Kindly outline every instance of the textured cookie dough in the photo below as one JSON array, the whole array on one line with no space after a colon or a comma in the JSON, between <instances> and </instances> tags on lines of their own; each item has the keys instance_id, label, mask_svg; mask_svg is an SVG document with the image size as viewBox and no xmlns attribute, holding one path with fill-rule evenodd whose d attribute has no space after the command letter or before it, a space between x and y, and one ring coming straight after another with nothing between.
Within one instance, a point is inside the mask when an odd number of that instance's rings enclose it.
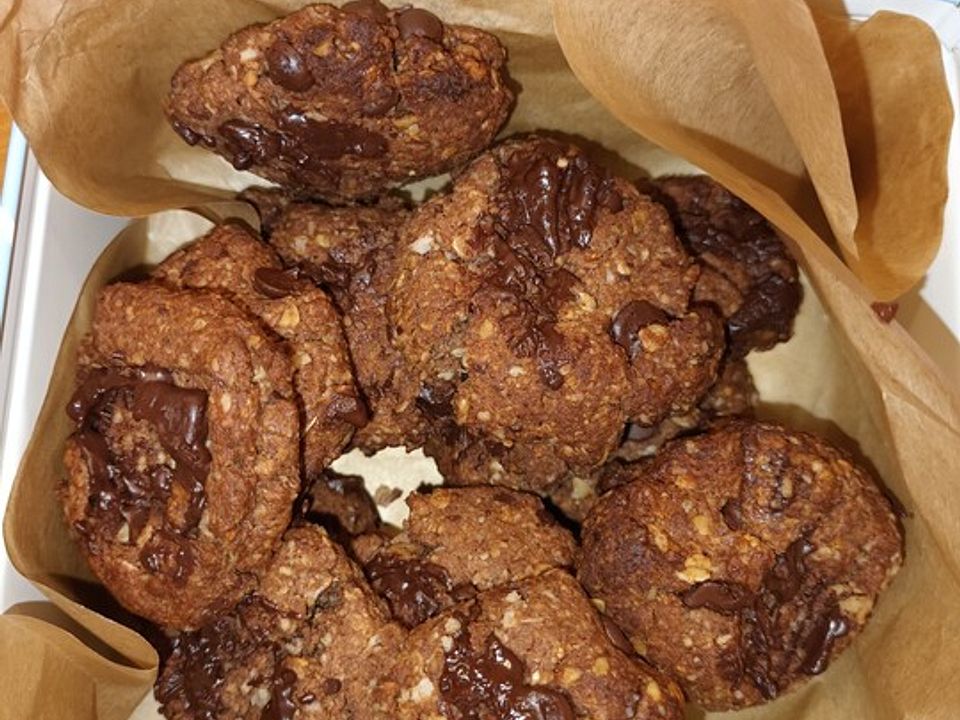
<instances>
[{"instance_id":1,"label":"textured cookie dough","mask_svg":"<svg viewBox=\"0 0 960 720\"><path fill-rule=\"evenodd\" d=\"M790 338L802 295L796 263L771 225L759 213L707 176L661 177L652 184L653 195L667 207L675 224L678 237L703 267L695 292L696 300L710 303L719 308L726 320L731 355L741 357L751 350L765 350Z\"/></svg>"},{"instance_id":2,"label":"textured cookie dough","mask_svg":"<svg viewBox=\"0 0 960 720\"><path fill-rule=\"evenodd\" d=\"M363 579L362 573L318 527L304 526L290 529L257 591L244 599L234 612L218 618L198 631L177 636L156 684L156 695L168 720L304 720L308 718L335 718L347 720L387 719L368 710L377 677L395 656L404 632L389 620L385 608Z\"/></svg>"},{"instance_id":3,"label":"textured cookie dough","mask_svg":"<svg viewBox=\"0 0 960 720\"><path fill-rule=\"evenodd\" d=\"M536 496L493 487L437 488L427 493L414 493L407 498L410 514L401 532L381 547L364 565L373 588L387 600L396 619L407 627L418 625L454 603L472 597L478 592L542 573L551 568L571 568L574 561L575 543L571 534L556 523Z\"/></svg>"},{"instance_id":4,"label":"textured cookie dough","mask_svg":"<svg viewBox=\"0 0 960 720\"><path fill-rule=\"evenodd\" d=\"M734 421L705 434L672 442L649 462L637 465L634 480L603 495L584 522L578 574L583 585L653 664L679 681L690 699L713 711L759 704L786 692L819 673L852 642L867 621L881 591L889 584L902 562L902 534L890 504L869 475L838 450L814 436L756 422Z\"/></svg>"},{"instance_id":5,"label":"textured cookie dough","mask_svg":"<svg viewBox=\"0 0 960 720\"><path fill-rule=\"evenodd\" d=\"M408 7L391 11L375 0L360 0L338 8L325 4L310 5L266 25L253 25L236 32L207 57L184 63L174 75L165 110L174 129L187 143L213 149L240 170L249 170L304 196L341 200L377 195L386 189L452 170L488 146L506 119L514 98L506 83L505 51L495 36L475 28L445 24L426 10Z\"/></svg>"},{"instance_id":6,"label":"textured cookie dough","mask_svg":"<svg viewBox=\"0 0 960 720\"><path fill-rule=\"evenodd\" d=\"M480 157L456 178L451 190L422 204L401 230L399 267L388 307L395 332L395 345L416 378L417 403L439 429L451 422L478 438L510 446L535 443L552 445L552 453L573 468L591 468L603 462L616 447L628 418L648 425L693 406L713 382L723 346L722 325L711 308L690 306L688 301L699 271L674 235L666 210L588 159L578 148L543 137L531 136L506 141ZM532 476L527 487L542 489L541 480Z\"/></svg>"},{"instance_id":7,"label":"textured cookie dough","mask_svg":"<svg viewBox=\"0 0 960 720\"><path fill-rule=\"evenodd\" d=\"M155 269L152 277L173 287L216 290L263 321L270 329L288 342L291 361L295 369L295 385L300 404L303 438L303 465L307 476L317 475L340 455L357 427L361 427L367 422L367 409L353 380L351 364L339 316L329 297L309 280L297 278L296 273L284 272L281 260L273 250L240 224L222 224L199 239L175 252Z\"/></svg>"},{"instance_id":8,"label":"textured cookie dough","mask_svg":"<svg viewBox=\"0 0 960 720\"><path fill-rule=\"evenodd\" d=\"M380 686L376 706L388 709L388 716L400 720L479 718L497 720L512 718L618 720L678 720L684 716L682 696L676 685L636 658L615 630L606 628L576 581L567 573L555 569L537 577L485 592L416 627L404 642L387 681Z\"/></svg>"},{"instance_id":9,"label":"textured cookie dough","mask_svg":"<svg viewBox=\"0 0 960 720\"><path fill-rule=\"evenodd\" d=\"M371 413L370 421L354 435L353 446L369 453L391 446L417 447L423 442L423 420L410 391L400 392L406 380L400 357L394 348L386 312L387 299L395 277L398 232L410 213L404 205L394 199L383 199L378 205L337 208L319 204L293 203L273 216L268 240L286 263L299 269L331 292L343 316L343 323L357 378Z\"/></svg>"},{"instance_id":10,"label":"textured cookie dough","mask_svg":"<svg viewBox=\"0 0 960 720\"><path fill-rule=\"evenodd\" d=\"M66 518L95 574L118 600L131 611L167 628L193 628L237 603L262 571L290 520L292 503L299 488L298 445L299 424L291 380L292 370L284 348L250 316L215 292L172 290L154 283L110 285L99 292L91 331L82 344L78 360L78 387L66 411L78 427L67 441L64 460L66 479L60 490Z\"/></svg>"}]
</instances>

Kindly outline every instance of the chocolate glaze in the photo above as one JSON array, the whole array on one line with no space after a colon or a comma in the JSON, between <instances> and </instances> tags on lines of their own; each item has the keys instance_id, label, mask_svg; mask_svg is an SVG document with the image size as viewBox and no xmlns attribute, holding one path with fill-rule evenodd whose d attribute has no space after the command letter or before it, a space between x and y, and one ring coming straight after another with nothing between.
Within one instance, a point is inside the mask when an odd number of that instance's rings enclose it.
<instances>
[{"instance_id":1,"label":"chocolate glaze","mask_svg":"<svg viewBox=\"0 0 960 720\"><path fill-rule=\"evenodd\" d=\"M364 567L374 590L386 599L395 618L402 624L409 628L419 625L442 610L449 602L453 588L451 581L443 567L417 558L403 558L380 553Z\"/></svg>"},{"instance_id":2,"label":"chocolate glaze","mask_svg":"<svg viewBox=\"0 0 960 720\"><path fill-rule=\"evenodd\" d=\"M639 340L639 331L646 327L656 324L665 326L669 321L669 317L664 311L648 302L641 300L634 300L623 306L613 318L610 329L610 335L614 342L623 348L627 353L631 360L638 356L642 350L642 345Z\"/></svg>"},{"instance_id":3,"label":"chocolate glaze","mask_svg":"<svg viewBox=\"0 0 960 720\"><path fill-rule=\"evenodd\" d=\"M443 24L436 16L426 10L418 8L409 8L400 12L396 17L396 22L401 38L406 39L413 37L425 38L437 43L441 42L443 35Z\"/></svg>"},{"instance_id":4,"label":"chocolate glaze","mask_svg":"<svg viewBox=\"0 0 960 720\"><path fill-rule=\"evenodd\" d=\"M253 283L256 290L268 298L277 299L295 294L302 289L296 270L285 270L277 268L264 267L256 270L254 274Z\"/></svg>"},{"instance_id":5,"label":"chocolate glaze","mask_svg":"<svg viewBox=\"0 0 960 720\"><path fill-rule=\"evenodd\" d=\"M163 572L177 582L184 582L193 567L193 556L182 538L192 536L199 524L205 504L204 485L212 458L207 447L206 391L177 387L169 371L149 366L138 368L93 370L77 389L67 407L67 413L78 425L74 438L84 455L89 472L89 505L91 512L103 518L112 527L122 520L128 523L130 544L134 543L152 516L159 516L163 520L139 555L141 563L151 572ZM137 467L128 459L115 453L107 438L115 409L123 409L135 419L149 425L176 466L156 465L146 470ZM179 517L170 517L167 507L174 485L186 492L186 504L180 508Z\"/></svg>"},{"instance_id":6,"label":"chocolate glaze","mask_svg":"<svg viewBox=\"0 0 960 720\"><path fill-rule=\"evenodd\" d=\"M261 714L261 720L293 720L298 707L292 696L298 679L296 673L288 668L282 668L274 675L271 691L271 698Z\"/></svg>"},{"instance_id":7,"label":"chocolate glaze","mask_svg":"<svg viewBox=\"0 0 960 720\"><path fill-rule=\"evenodd\" d=\"M295 92L303 92L311 88L314 84L314 78L308 66L306 58L290 43L283 39L277 39L265 52L269 77L276 84L288 90Z\"/></svg>"},{"instance_id":8,"label":"chocolate glaze","mask_svg":"<svg viewBox=\"0 0 960 720\"><path fill-rule=\"evenodd\" d=\"M461 614L457 616L463 627L444 656L444 666L439 683L442 712L448 716L471 720L575 720L576 714L571 702L564 692L554 687L539 685L530 685L525 682L525 669L523 661L491 633L480 650L474 650L467 627L468 619Z\"/></svg>"}]
</instances>

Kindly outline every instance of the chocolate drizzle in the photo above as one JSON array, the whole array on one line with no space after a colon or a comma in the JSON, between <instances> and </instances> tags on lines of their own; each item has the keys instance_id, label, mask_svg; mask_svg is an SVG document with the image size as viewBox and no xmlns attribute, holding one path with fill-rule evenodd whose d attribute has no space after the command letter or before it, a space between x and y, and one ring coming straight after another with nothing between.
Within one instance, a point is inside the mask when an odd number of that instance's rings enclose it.
<instances>
[{"instance_id":1,"label":"chocolate drizzle","mask_svg":"<svg viewBox=\"0 0 960 720\"><path fill-rule=\"evenodd\" d=\"M409 628L417 626L436 614L453 602L453 585L445 569L438 565L418 558L403 558L381 552L364 567L374 590L387 600L393 615L399 622Z\"/></svg>"},{"instance_id":2,"label":"chocolate drizzle","mask_svg":"<svg viewBox=\"0 0 960 720\"><path fill-rule=\"evenodd\" d=\"M463 627L444 656L444 666L439 683L441 710L445 715L454 716L467 720L486 720L491 717L500 720L575 720L576 714L569 698L563 691L549 686L531 685L525 682L524 662L491 633L480 650L474 650L471 644L467 618L461 614L456 616Z\"/></svg>"},{"instance_id":3,"label":"chocolate drizzle","mask_svg":"<svg viewBox=\"0 0 960 720\"><path fill-rule=\"evenodd\" d=\"M77 424L74 440L82 451L89 471L89 506L93 513L128 523L129 541L132 545L153 515L163 516L163 522L140 552L141 564L151 572L162 572L178 582L185 581L193 566L192 554L182 540L195 534L205 506L204 484L212 461L207 446L206 391L177 387L169 371L147 366L130 369L95 369L76 390L67 408L67 413ZM117 455L107 438L116 410L123 410L135 420L148 424L172 462L153 465L145 469L137 466L134 459ZM176 487L178 517L171 517L167 511Z\"/></svg>"}]
</instances>

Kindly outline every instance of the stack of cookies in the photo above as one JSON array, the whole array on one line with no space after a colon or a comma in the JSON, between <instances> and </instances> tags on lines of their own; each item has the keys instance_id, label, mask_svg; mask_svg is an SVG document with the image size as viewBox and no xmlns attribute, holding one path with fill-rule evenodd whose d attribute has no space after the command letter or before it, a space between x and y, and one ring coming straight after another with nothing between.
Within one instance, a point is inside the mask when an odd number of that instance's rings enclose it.
<instances>
[{"instance_id":1,"label":"stack of cookies","mask_svg":"<svg viewBox=\"0 0 960 720\"><path fill-rule=\"evenodd\" d=\"M61 496L68 524L95 574L124 607L157 625L166 639L156 697L168 719L292 720L296 718L528 720L683 718L685 700L716 711L769 701L819 673L855 638L902 562L902 532L890 501L867 471L822 439L751 419L756 394L745 357L789 339L802 295L796 263L773 228L751 208L706 177L670 177L636 183L613 174L570 140L543 131L494 141L516 100L502 45L483 29L447 24L426 10L359 0L342 6L311 5L271 23L241 29L205 58L186 62L174 75L165 110L180 137L276 184L242 193L261 215L261 228L226 222L173 254L141 281L105 286L80 352ZM446 485L412 493L404 527L383 524L360 478L340 476L329 465L350 449L370 454L398 445L435 459ZM450 183L417 205L401 187L446 172Z\"/></svg>"}]
</instances>

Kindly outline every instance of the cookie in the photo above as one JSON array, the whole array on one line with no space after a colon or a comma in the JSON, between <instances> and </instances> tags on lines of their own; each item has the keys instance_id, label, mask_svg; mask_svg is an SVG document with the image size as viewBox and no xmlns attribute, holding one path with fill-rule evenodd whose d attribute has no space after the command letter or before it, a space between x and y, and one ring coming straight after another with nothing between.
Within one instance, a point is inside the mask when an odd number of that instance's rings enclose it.
<instances>
[{"instance_id":1,"label":"cookie","mask_svg":"<svg viewBox=\"0 0 960 720\"><path fill-rule=\"evenodd\" d=\"M390 622L381 601L371 592L359 570L319 527L303 526L290 529L258 589L244 600L236 610L211 622L199 630L173 637L172 650L157 680L156 693L163 714L170 720L253 720L322 717L362 720L377 717L368 711L371 693L384 666L394 658L403 634L398 626Z\"/></svg>"},{"instance_id":2,"label":"cookie","mask_svg":"<svg viewBox=\"0 0 960 720\"><path fill-rule=\"evenodd\" d=\"M325 4L310 5L265 25L252 25L235 33L206 57L184 63L174 75L164 109L175 131L189 144L207 148L226 158L237 170L249 170L291 190L295 194L338 201L378 195L386 189L447 172L468 160L490 143L507 118L513 99L505 71L505 50L493 35L472 27L446 24L426 10L410 7L390 10L375 0L359 0L338 8Z\"/></svg>"},{"instance_id":3,"label":"cookie","mask_svg":"<svg viewBox=\"0 0 960 720\"><path fill-rule=\"evenodd\" d=\"M689 299L699 272L675 236L664 209L587 158L578 148L545 137L529 136L506 141L477 159L456 179L450 192L431 198L414 212L401 231L399 267L388 307L397 348L416 379L417 402L435 428L451 422L477 438L511 446L542 443L571 468L592 468L603 462L616 447L628 419L649 424L693 406L713 382L723 346L722 324L711 308L690 306ZM542 482L534 476L527 487L541 489Z\"/></svg>"},{"instance_id":4,"label":"cookie","mask_svg":"<svg viewBox=\"0 0 960 720\"><path fill-rule=\"evenodd\" d=\"M396 619L407 627L416 626L458 601L474 596L478 592L542 573L551 568L572 567L576 545L572 535L557 524L535 496L492 487L438 488L426 493L414 493L407 498L410 514L401 532L381 546L363 565L373 588L387 600Z\"/></svg>"},{"instance_id":5,"label":"cookie","mask_svg":"<svg viewBox=\"0 0 960 720\"><path fill-rule=\"evenodd\" d=\"M339 307L357 379L370 410L370 421L354 435L352 446L369 453L391 446L417 447L423 442L423 420L409 392L401 392L405 379L400 356L394 348L386 311L387 299L395 277L398 232L410 212L399 202L385 198L377 206L332 207L318 204L292 203L277 215L271 225L269 241L288 265L297 267L329 291Z\"/></svg>"},{"instance_id":6,"label":"cookie","mask_svg":"<svg viewBox=\"0 0 960 720\"><path fill-rule=\"evenodd\" d=\"M655 666L677 679L691 700L713 711L754 705L779 696L825 670L831 661L851 644L868 619L880 593L889 584L902 562L902 534L892 508L869 474L840 451L814 436L767 423L733 421L708 433L671 442L653 460L635 466L634 480L602 496L583 524L579 577L588 592Z\"/></svg>"},{"instance_id":7,"label":"cookie","mask_svg":"<svg viewBox=\"0 0 960 720\"><path fill-rule=\"evenodd\" d=\"M517 718L619 720L626 718L678 720L684 716L682 696L677 686L631 654L631 649L612 626L608 631L573 576L557 569L538 576L479 594L475 599L459 604L414 629L402 645L387 681L379 686L377 707L391 708L388 716L400 720L431 718Z\"/></svg>"},{"instance_id":8,"label":"cookie","mask_svg":"<svg viewBox=\"0 0 960 720\"><path fill-rule=\"evenodd\" d=\"M796 263L772 226L755 210L707 176L658 178L652 185L653 193L670 211L679 237L703 267L695 292L697 301L708 302L719 308L726 321L731 355L742 358L751 350L766 350L792 337L794 319L803 298Z\"/></svg>"},{"instance_id":9,"label":"cookie","mask_svg":"<svg viewBox=\"0 0 960 720\"><path fill-rule=\"evenodd\" d=\"M154 283L120 284L105 287L98 295L91 332L83 342L78 361L78 387L66 411L78 427L67 441L64 459L66 479L60 490L66 517L93 572L126 609L169 628L193 628L239 602L268 561L291 516L291 506L299 487L298 444L299 423L291 380L292 369L284 347L260 324L216 292L172 290Z\"/></svg>"},{"instance_id":10,"label":"cookie","mask_svg":"<svg viewBox=\"0 0 960 720\"><path fill-rule=\"evenodd\" d=\"M295 385L301 408L303 435L303 465L307 477L317 475L339 455L356 430L367 422L366 407L354 383L349 355L338 314L329 297L311 281L285 271L278 255L241 224L222 224L199 239L175 252L155 269L153 277L166 284L181 288L200 288L218 291L258 318L288 343L290 357L295 369Z\"/></svg>"}]
</instances>

